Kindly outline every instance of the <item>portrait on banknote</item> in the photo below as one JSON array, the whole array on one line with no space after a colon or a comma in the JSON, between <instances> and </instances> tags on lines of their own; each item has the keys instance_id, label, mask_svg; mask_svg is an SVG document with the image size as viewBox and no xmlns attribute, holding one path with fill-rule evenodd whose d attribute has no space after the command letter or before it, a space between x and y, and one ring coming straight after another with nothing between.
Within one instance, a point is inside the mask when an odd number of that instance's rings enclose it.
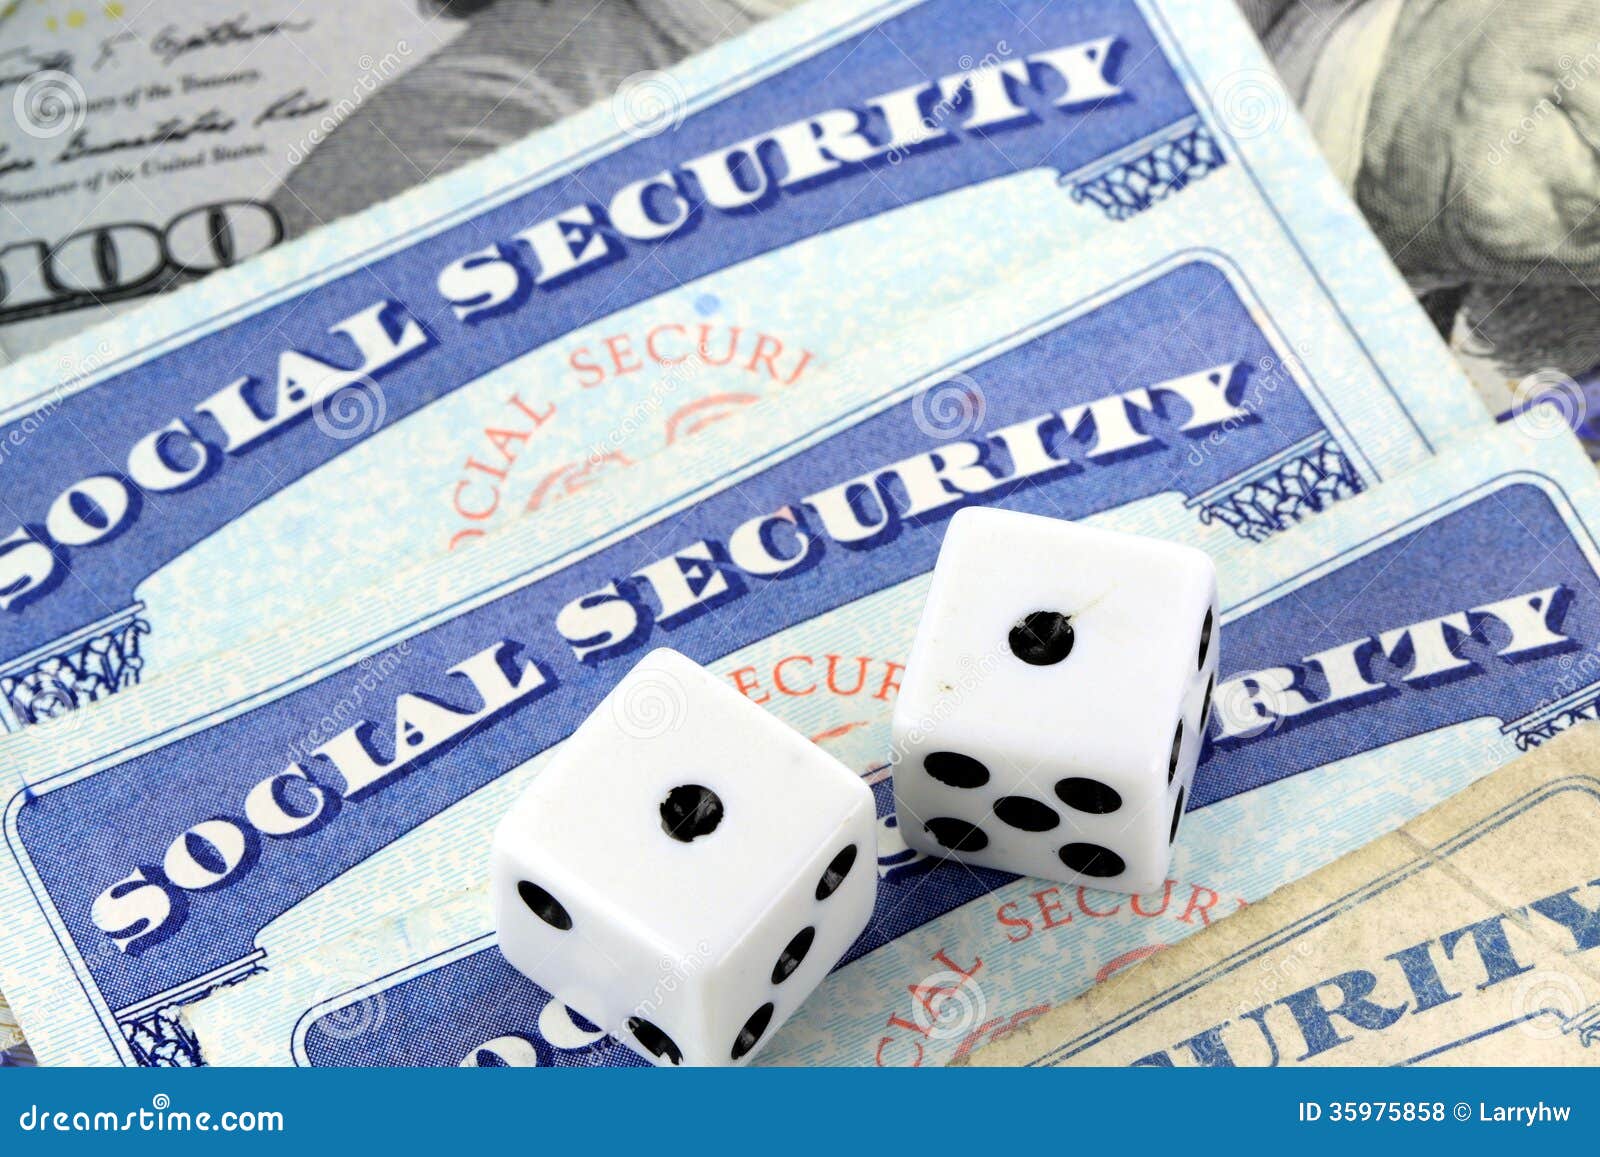
<instances>
[{"instance_id":1,"label":"portrait on banknote","mask_svg":"<svg viewBox=\"0 0 1600 1157\"><path fill-rule=\"evenodd\" d=\"M1507 8L1489 1L1443 4L1412 0L1242 0L1242 5L1339 176L1445 336L1500 414L1546 396L1592 442L1595 429L1590 421L1600 389L1600 250L1593 215L1600 116L1594 91L1600 75L1600 11L1581 0L1556 0Z\"/></svg>"}]
</instances>

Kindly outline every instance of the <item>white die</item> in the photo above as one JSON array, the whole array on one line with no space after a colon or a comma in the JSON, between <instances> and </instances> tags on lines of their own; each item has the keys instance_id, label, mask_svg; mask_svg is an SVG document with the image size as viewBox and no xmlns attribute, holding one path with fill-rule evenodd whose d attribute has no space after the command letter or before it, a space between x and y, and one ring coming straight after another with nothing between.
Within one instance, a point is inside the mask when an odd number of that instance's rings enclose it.
<instances>
[{"instance_id":1,"label":"white die","mask_svg":"<svg viewBox=\"0 0 1600 1157\"><path fill-rule=\"evenodd\" d=\"M950 521L893 716L896 809L902 836L913 848L966 863L1130 893L1153 890L1162 884L1208 721L1217 661L1215 568L1207 555L1195 549L1038 516L988 508L967 508Z\"/></svg>"},{"instance_id":2,"label":"white die","mask_svg":"<svg viewBox=\"0 0 1600 1157\"><path fill-rule=\"evenodd\" d=\"M491 867L492 900L500 947L513 966L656 1064L728 1065L749 1060L835 965L868 923L876 896L875 809L871 791L856 774L690 660L666 648L645 655L567 741L508 812L495 834Z\"/></svg>"}]
</instances>

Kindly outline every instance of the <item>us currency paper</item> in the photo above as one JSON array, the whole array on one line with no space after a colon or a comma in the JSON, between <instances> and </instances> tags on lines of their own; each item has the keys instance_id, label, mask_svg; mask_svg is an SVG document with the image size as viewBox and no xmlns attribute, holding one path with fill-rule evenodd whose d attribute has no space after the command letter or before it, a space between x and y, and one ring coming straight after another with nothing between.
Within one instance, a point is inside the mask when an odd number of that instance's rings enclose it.
<instances>
[{"instance_id":1,"label":"us currency paper","mask_svg":"<svg viewBox=\"0 0 1600 1157\"><path fill-rule=\"evenodd\" d=\"M1596 174L1600 109L1600 9L1586 0L1538 0L1509 9L1492 0L1240 0L1331 162L1497 415L1515 413L1540 400L1556 403L1596 456L1600 456L1600 244L1593 209L1600 187ZM1263 130L1284 114L1269 95L1257 94L1244 106Z\"/></svg>"},{"instance_id":2,"label":"us currency paper","mask_svg":"<svg viewBox=\"0 0 1600 1157\"><path fill-rule=\"evenodd\" d=\"M0 218L6 225L0 252L0 346L20 357L164 292L409 189L623 89L625 98L650 103L660 69L780 8L776 0L627 0L447 4L433 0L355 0L313 9L292 0L261 0L235 9L195 0L128 5L29 0L0 22L0 96L19 130L0 138Z\"/></svg>"},{"instance_id":3,"label":"us currency paper","mask_svg":"<svg viewBox=\"0 0 1600 1157\"><path fill-rule=\"evenodd\" d=\"M1171 879L1159 893L1133 898L932 862L907 851L896 832L890 796L892 679L914 629L938 532L920 533L916 567L827 615L796 619L712 660L712 668L791 724L870 772L880 805L880 905L867 934L761 1055L762 1064L938 1064L967 1053L1122 969L1396 827L1541 740L1594 713L1600 693L1600 482L1571 435L1541 443L1510 427L1490 433L1259 548L1234 550L1218 558L1224 606L1216 718L1180 831ZM252 941L267 971L216 989L187 1024L176 1008L162 1025L134 1028L155 1043L198 1032L202 1053L221 1064L621 1063L627 1051L508 967L495 946L483 889L482 841L541 755L402 839ZM325 935L352 906L406 894L410 910L339 936ZM636 706L640 726L673 725L670 689ZM1001 499L1022 509L1054 509L1036 490ZM846 584L852 564L824 558L815 568ZM1122 527L1142 525L1124 509L1089 520ZM664 964L664 984L694 961Z\"/></svg>"},{"instance_id":4,"label":"us currency paper","mask_svg":"<svg viewBox=\"0 0 1600 1157\"><path fill-rule=\"evenodd\" d=\"M1292 521L1307 504L1279 493L1324 463L1353 488L1415 463L1479 417L1476 400L1292 121L1270 134L1234 133L1225 110L1232 85L1272 81L1246 29L1223 0L1176 5L1100 0L1073 5L834 0L764 25L660 77L668 112L652 120L625 103L601 106L459 172L179 292L0 373L0 462L9 527L0 531L0 715L13 730L99 699L393 579L398 566L474 545L518 513L680 442L702 428L777 398L785 416L746 424L751 457L848 413L868 395L823 391L816 375L904 331L888 381L903 384L1005 345L1129 281L1147 281L1180 264L1216 268L1297 384L1272 398L1299 411L1293 422L1259 421L1261 442L1201 457L1180 486L1210 517L1259 535ZM1153 386L1132 373L1114 377L1118 390ZM973 308L1011 285L1017 302ZM1204 318L1208 299L1178 313Z\"/></svg>"},{"instance_id":5,"label":"us currency paper","mask_svg":"<svg viewBox=\"0 0 1600 1157\"><path fill-rule=\"evenodd\" d=\"M1600 881L1600 728L1587 723L1569 731L1384 837L1042 1017L970 1057L973 1065L1295 1066L1300 1065L1600 1065Z\"/></svg>"},{"instance_id":6,"label":"us currency paper","mask_svg":"<svg viewBox=\"0 0 1600 1157\"><path fill-rule=\"evenodd\" d=\"M14 358L45 347L161 292L263 252L286 236L285 218L270 202L285 175L377 92L451 40L463 27L422 3L368 0L310 9L287 0L261 0L232 10L193 0L176 3L113 5L50 2L19 5L0 26L0 97L8 129L0 138L0 341Z\"/></svg>"},{"instance_id":7,"label":"us currency paper","mask_svg":"<svg viewBox=\"0 0 1600 1157\"><path fill-rule=\"evenodd\" d=\"M1253 541L1424 459L1438 439L1486 420L1344 208L1298 188L1269 234L1238 226L1261 208L1250 177L1207 210L1225 223L1239 253L1193 248L1184 238L1210 234L1181 211L1227 164L1132 221L1095 225L1115 270L1085 262L990 289L926 315L938 323L866 351L867 367L756 407L730 436L681 442L640 469L616 471L599 512L581 502L552 507L535 528L508 528L451 562L381 584L332 623L310 624L304 606L311 576L285 584L266 566L291 628L184 669L7 749L27 787L13 800L15 883L47 901L4 965L7 992L46 1057L152 1061L190 1057L172 1010L222 983L260 973L257 932L316 911L303 947L375 915L415 905L407 886L380 888L323 924L328 886L355 868L382 863L386 846L560 739L616 675L618 658L655 630L706 659L817 616L840 616L866 593L927 570L937 525L963 491L1086 514L1117 508L1132 526L1204 542ZM371 800L358 827L273 845L206 826L150 871L193 880L177 862L215 837L250 858L252 883L168 907L175 921L128 915L129 874L108 863L118 880L44 883L37 870L105 825L78 808L146 811L129 830L166 830L163 807L221 793L235 815L255 756L279 765L304 759L324 778L341 774L324 755L358 716L404 710L402 763L460 762L448 777L406 776ZM498 649L451 677L456 647L486 629L550 655L550 678L524 685ZM1185 4L1178 38L1218 63L1247 43L1242 33ZM1302 185L1316 169L1304 141L1251 142ZM303 806L324 789L289 775L254 807ZM863 770L883 758L874 738L847 726L836 738L841 752ZM484 693L470 728L459 709L422 721L420 692L463 707L469 683ZM843 586L809 558L831 540L854 563ZM525 733L515 717L558 689L552 726ZM885 653L874 672L873 701L891 697L897 661ZM1073 17L1144 19L1145 8L1088 4ZM676 540L696 524L719 531L744 526L725 541ZM65 954L45 930L64 916L78 927ZM49 811L59 826L40 844L31 817ZM238 539L214 575L243 570ZM86 978L81 1004L60 981L80 969ZM213 906L226 896L256 907L248 916ZM314 547L319 531L303 529L290 541ZM1297 250L1325 259L1314 278ZM390 527L359 525L367 542ZM507 745L494 720L522 736ZM874 656L863 648L861 690ZM382 721L372 739L392 744Z\"/></svg>"}]
</instances>

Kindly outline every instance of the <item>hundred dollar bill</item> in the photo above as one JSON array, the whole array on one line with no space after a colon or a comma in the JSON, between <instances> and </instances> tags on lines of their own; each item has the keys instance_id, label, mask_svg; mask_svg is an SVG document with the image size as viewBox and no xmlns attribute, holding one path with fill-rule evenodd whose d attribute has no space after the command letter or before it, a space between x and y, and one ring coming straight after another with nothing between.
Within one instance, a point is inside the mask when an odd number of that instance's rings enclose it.
<instances>
[{"instance_id":1,"label":"hundred dollar bill","mask_svg":"<svg viewBox=\"0 0 1600 1157\"><path fill-rule=\"evenodd\" d=\"M656 71L784 6L775 0L511 0L465 5L436 0L351 0L313 10L293 0L262 0L232 9L193 0L134 5L82 4L53 0L19 6L0 23L0 95L18 130L0 137L0 216L7 224L0 250L0 342L15 355L31 352L132 306L449 171L630 85L631 99L649 101Z\"/></svg>"},{"instance_id":2,"label":"hundred dollar bill","mask_svg":"<svg viewBox=\"0 0 1600 1157\"><path fill-rule=\"evenodd\" d=\"M1495 0L1239 0L1329 159L1497 416L1518 413L1533 404L1554 403L1600 458L1600 240L1592 211L1597 194L1595 121L1600 112L1600 10L1587 0L1545 0L1521 6L1516 20L1506 20ZM1268 96L1257 94L1245 107L1263 130L1284 113Z\"/></svg>"},{"instance_id":3,"label":"hundred dollar bill","mask_svg":"<svg viewBox=\"0 0 1600 1157\"><path fill-rule=\"evenodd\" d=\"M0 341L14 357L42 348L164 291L261 252L285 238L284 218L268 201L285 174L372 96L453 38L463 25L411 0L363 0L311 10L287 0L259 0L227 10L195 0L139 5L52 3L22 4L0 24L0 102L7 128L0 140Z\"/></svg>"},{"instance_id":4,"label":"hundred dollar bill","mask_svg":"<svg viewBox=\"0 0 1600 1157\"><path fill-rule=\"evenodd\" d=\"M328 920L322 900L351 869L388 863L384 848L559 740L619 673L619 659L655 632L710 660L798 622L840 614L868 591L928 569L940 519L967 494L1085 515L1116 508L1131 526L1214 544L1255 540L1426 458L1434 436L1486 421L1438 349L1414 340L1397 353L1425 378L1385 383L1323 286L1296 261L1241 264L1218 250L1145 250L1119 233L1114 278L1062 269L967 295L926 326L864 353L817 386L753 408L738 430L679 443L636 469L619 469L594 500L559 504L533 526L511 526L451 560L401 573L321 624L297 606L287 628L154 681L140 693L12 742L7 759L26 785L12 801L14 885L39 897L7 946L4 977L35 1043L54 1059L159 1061L188 1055L172 1010L222 983L261 973L258 933L308 917L298 948L417 901L421 878L388 886ZM77 853L84 835L105 830L96 798L117 809L129 832L166 831L169 804L206 806L209 818L183 819L149 863L105 881L60 876L44 861ZM343 781L364 835L308 820L287 843L260 840L268 812L322 800L370 742L395 752L370 782ZM184 856L210 860L221 839L246 890L218 889L190 904ZM1380 263L1348 260L1362 235L1332 202L1319 228L1349 228L1332 278L1384 277ZM278 777L235 824L257 759L313 771ZM1403 292L1390 293L1378 331L1420 332ZM872 738L843 728L838 747L864 770L883 757ZM550 724L524 734L520 718L560 690ZM874 676L877 701L891 697L898 663L886 657ZM460 769L442 779L400 772L443 760ZM1185 33L1203 45L1227 29L1202 22ZM842 584L820 562L827 555L852 564ZM511 641L544 658L520 672ZM61 981L76 972L86 978L81 1003ZM230 751L230 770L203 753L219 742ZM453 653L484 630L496 636L469 653ZM66 951L48 930L67 920ZM161 913L144 907L160 894L172 900ZM1129 251L1154 263L1130 270ZM32 822L52 812L49 836ZM306 591L297 573L289 603Z\"/></svg>"},{"instance_id":5,"label":"hundred dollar bill","mask_svg":"<svg viewBox=\"0 0 1600 1157\"><path fill-rule=\"evenodd\" d=\"M971 1056L973 1065L1297 1066L1302 1065L1600 1065L1600 854L1600 727L1584 723L1389 834L1024 1027Z\"/></svg>"},{"instance_id":6,"label":"hundred dollar bill","mask_svg":"<svg viewBox=\"0 0 1600 1157\"><path fill-rule=\"evenodd\" d=\"M1229 5L1096 0L1071 5L830 0L758 27L657 78L669 112L647 119L626 102L603 105L438 181L192 286L0 372L0 463L7 527L0 527L0 717L15 730L284 625L355 590L386 587L403 564L476 545L488 529L771 398L841 417L861 399L814 382L817 372L903 330L892 380L904 383L988 348L1181 255L1229 271L1247 308L1268 319L1316 417L1265 457L1207 456L1207 488L1188 493L1211 516L1263 535L1304 510L1305 471L1329 469L1356 486L1413 463L1478 418L1477 402L1293 122L1268 135L1234 132L1219 100L1242 75L1271 81L1249 33ZM747 422L751 457L816 427ZM976 297L1015 285L1020 305L972 309Z\"/></svg>"},{"instance_id":7,"label":"hundred dollar bill","mask_svg":"<svg viewBox=\"0 0 1600 1157\"><path fill-rule=\"evenodd\" d=\"M752 641L712 658L711 667L792 725L866 769L879 798L880 904L869 930L760 1057L765 1064L937 1065L1018 1027L1091 985L1392 829L1594 710L1600 695L1600 483L1574 438L1535 442L1510 427L1490 433L1263 546L1221 554L1222 663L1213 728L1181 822L1172 877L1159 892L1135 898L929 861L906 850L892 818L889 718L898 663L910 644L938 532L883 551L917 555L913 573L888 584L862 576L860 596L825 615L764 621ZM187 1026L179 1009L168 1011L170 1035L199 1031L204 1054L219 1063L332 1064L615 1063L625 1051L509 967L496 949L483 887L482 847L498 816L543 760L538 756L404 837L252 941L270 968L212 994ZM341 913L399 890L417 902L403 915L319 940ZM665 688L659 700L634 704L640 725L671 726L674 702ZM1005 496L1007 505L1064 513L1035 491ZM815 568L848 585L861 564L823 559ZM165 912L164 899L129 888L143 912ZM1140 528L1125 509L1090 521ZM664 964L664 985L695 961Z\"/></svg>"}]
</instances>

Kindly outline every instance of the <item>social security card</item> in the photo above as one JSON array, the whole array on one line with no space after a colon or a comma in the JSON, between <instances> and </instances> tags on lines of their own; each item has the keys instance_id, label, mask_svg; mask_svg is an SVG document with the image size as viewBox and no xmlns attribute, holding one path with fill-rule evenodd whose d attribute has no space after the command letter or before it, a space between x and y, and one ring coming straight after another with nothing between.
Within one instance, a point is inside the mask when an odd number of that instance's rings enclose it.
<instances>
[{"instance_id":1,"label":"social security card","mask_svg":"<svg viewBox=\"0 0 1600 1157\"><path fill-rule=\"evenodd\" d=\"M925 860L896 838L887 767L875 775L881 817L878 910L866 934L763 1054L760 1064L933 1065L967 1053L1125 967L1410 819L1509 759L1595 712L1600 693L1600 485L1573 439L1537 441L1510 427L1482 437L1256 551L1236 551L1220 559L1224 609L1218 708L1178 842L1172 877L1157 894L1129 897ZM218 992L193 1010L201 1047L219 1063L477 1065L635 1063L626 1049L512 969L495 948L483 881L455 873L468 888L297 955L281 952L266 975ZM904 654L926 579L919 576L860 599L843 614L802 623L720 658L712 668L825 745L842 732L872 732L877 750L889 751L883 656ZM463 823L431 848L426 829L408 840L404 870L447 881ZM269 959L294 932L268 933Z\"/></svg>"},{"instance_id":2,"label":"social security card","mask_svg":"<svg viewBox=\"0 0 1600 1157\"><path fill-rule=\"evenodd\" d=\"M473 547L491 529L607 472L633 466L732 416L827 389L821 371L892 331L933 333L930 318L971 303L981 289L1025 281L1050 290L1031 313L1001 306L968 316L966 351L938 341L902 343L896 380L908 382L1185 253L1231 270L1256 317L1319 395L1320 421L1362 483L1417 460L1475 419L1473 397L1385 259L1327 173L1249 34L1227 1L823 0L650 80L663 115L640 118L626 99L590 112L438 182L223 273L9 368L0 377L0 721L16 730L303 618L307 610L387 582L413 560ZM1277 477L1329 449L1310 441L1216 479L1233 494L1270 479L1251 503L1225 514L1256 534L1281 524L1296 506L1277 499ZM788 419L752 424L752 450L781 445Z\"/></svg>"},{"instance_id":3,"label":"social security card","mask_svg":"<svg viewBox=\"0 0 1600 1157\"><path fill-rule=\"evenodd\" d=\"M1253 309L1211 259L1165 266L1039 331L1023 333L957 368L970 420L955 427L930 427L928 393L953 378L892 385L853 414L750 462L746 424L687 442L672 460L710 483L673 495L660 471L621 472L608 481L605 526L576 501L490 537L474 552L425 565L296 633L204 661L59 726L32 729L8 743L8 763L25 781L7 803L4 895L11 933L0 969L5 991L46 1059L141 1062L196 1058L177 1009L219 987L272 985L282 960L477 880L488 830L549 749L573 730L644 647L663 641L708 664L867 774L882 766L888 747L883 726L947 516L967 502L990 502L1252 553L1268 548L1211 511L1243 458L1266 463L1239 503L1333 507L1358 492L1298 375L1283 372ZM1002 878L965 874L911 890L956 909ZM910 909L880 927L886 941L927 921ZM195 701L222 699L233 685L253 688L205 715L184 714ZM521 564L527 572L467 596L487 573ZM1189 922L1206 920L1221 894L1195 892ZM1162 369L1147 386L1119 389L1145 360ZM1101 424L1079 429L1091 406Z\"/></svg>"}]
</instances>

